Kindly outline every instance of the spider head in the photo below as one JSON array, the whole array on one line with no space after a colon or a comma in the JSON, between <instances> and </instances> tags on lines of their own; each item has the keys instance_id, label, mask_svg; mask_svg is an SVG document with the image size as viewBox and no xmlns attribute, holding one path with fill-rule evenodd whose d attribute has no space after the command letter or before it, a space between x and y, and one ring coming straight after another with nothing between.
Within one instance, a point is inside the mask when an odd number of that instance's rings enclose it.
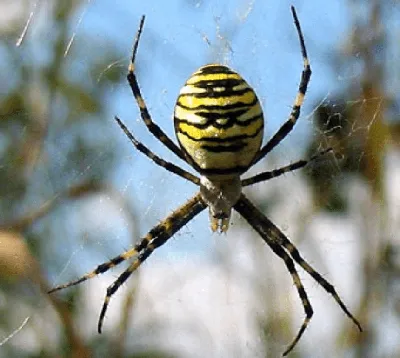
<instances>
[{"instance_id":1,"label":"spider head","mask_svg":"<svg viewBox=\"0 0 400 358\"><path fill-rule=\"evenodd\" d=\"M206 176L201 176L200 191L203 200L207 203L209 210L210 223L212 231L225 232L228 230L232 207L235 205L239 198L241 193L241 184L239 176L231 176L227 178L214 178Z\"/></svg>"}]
</instances>

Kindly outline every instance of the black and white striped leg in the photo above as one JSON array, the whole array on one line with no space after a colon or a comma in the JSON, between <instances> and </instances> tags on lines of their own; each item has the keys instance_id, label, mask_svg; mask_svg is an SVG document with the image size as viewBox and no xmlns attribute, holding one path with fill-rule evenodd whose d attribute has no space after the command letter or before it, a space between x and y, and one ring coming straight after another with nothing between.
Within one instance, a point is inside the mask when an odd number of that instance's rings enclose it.
<instances>
[{"instance_id":1,"label":"black and white striped leg","mask_svg":"<svg viewBox=\"0 0 400 358\"><path fill-rule=\"evenodd\" d=\"M145 16L142 16L135 40L132 53L131 61L128 68L128 72L127 79L131 88L133 94L139 107L141 117L148 129L155 137L180 158L185 161L186 160L184 155L180 149L164 132L158 125L153 122L141 93L137 79L135 73L135 59L137 51L140 38L143 28L144 24Z\"/></svg>"},{"instance_id":2,"label":"black and white striped leg","mask_svg":"<svg viewBox=\"0 0 400 358\"><path fill-rule=\"evenodd\" d=\"M112 268L136 255L145 248L153 237L152 229L139 243L132 248L104 263L98 266L92 271L86 274L80 278L76 280L69 282L65 284L59 285L51 289L48 293L52 293L63 289L72 286L79 284L98 275L106 272Z\"/></svg>"},{"instance_id":3,"label":"black and white striped leg","mask_svg":"<svg viewBox=\"0 0 400 358\"><path fill-rule=\"evenodd\" d=\"M304 68L303 69L297 95L294 102L289 118L260 151L253 161L252 166L264 157L274 148L290 133L297 121L300 115L300 110L303 103L312 72L306 50L304 39L298 18L294 7L292 6L291 8L295 25L298 33L303 61Z\"/></svg>"},{"instance_id":4,"label":"black and white striped leg","mask_svg":"<svg viewBox=\"0 0 400 358\"><path fill-rule=\"evenodd\" d=\"M302 324L296 336L283 354L285 356L294 348L302 336L308 325L312 317L313 313L312 307L294 264L293 260L283 248L276 242L269 237L266 228L259 222L256 210L259 211L242 195L238 203L234 207L237 212L242 215L245 219L260 235L273 251L277 255L283 260L288 270L292 277L293 282L295 285L304 308L305 314L306 315Z\"/></svg>"},{"instance_id":5,"label":"black and white striped leg","mask_svg":"<svg viewBox=\"0 0 400 358\"><path fill-rule=\"evenodd\" d=\"M101 333L103 322L108 305L112 296L130 276L151 254L154 250L162 245L187 223L193 218L207 207L201 198L200 192L187 202L171 214L163 221L150 231L148 235L149 239L147 244L141 251L137 257L123 273L119 276L115 282L108 287L103 306L100 315L98 323L98 332Z\"/></svg>"},{"instance_id":6,"label":"black and white striped leg","mask_svg":"<svg viewBox=\"0 0 400 358\"><path fill-rule=\"evenodd\" d=\"M331 294L346 315L350 318L360 331L362 331L362 327L356 318L350 312L337 293L334 287L326 280L302 258L298 250L282 232L265 216L242 194L239 200L234 206L235 210L245 218L249 223L260 235L277 255L283 259L288 269L291 274L303 304L306 313L306 317L296 337L284 354L286 354L292 350L300 338L307 326L312 316L312 309L303 286L299 280L297 283L298 275L293 270L287 257L287 253L282 254L283 248L287 250L293 260L297 263L321 285L327 292Z\"/></svg>"},{"instance_id":7,"label":"black and white striped leg","mask_svg":"<svg viewBox=\"0 0 400 358\"><path fill-rule=\"evenodd\" d=\"M194 175L184 170L170 162L164 160L155 154L149 149L135 138L133 135L121 120L115 115L115 120L135 147L138 150L144 154L158 165L175 174L187 180L192 182L197 185L201 184L200 183L200 179Z\"/></svg>"},{"instance_id":8,"label":"black and white striped leg","mask_svg":"<svg viewBox=\"0 0 400 358\"><path fill-rule=\"evenodd\" d=\"M327 149L319 152L307 160L301 160L280 168L271 171L263 172L252 177L245 179L241 181L242 187L247 186L272 179L289 172L300 169L308 165L312 162L318 159L328 153L333 151L331 147Z\"/></svg>"}]
</instances>

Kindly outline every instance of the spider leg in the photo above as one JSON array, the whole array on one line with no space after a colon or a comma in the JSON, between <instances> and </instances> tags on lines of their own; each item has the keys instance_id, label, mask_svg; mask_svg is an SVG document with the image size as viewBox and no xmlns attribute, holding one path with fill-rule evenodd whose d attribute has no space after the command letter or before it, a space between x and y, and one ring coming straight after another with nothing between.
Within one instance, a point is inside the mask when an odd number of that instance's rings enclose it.
<instances>
[{"instance_id":1,"label":"spider leg","mask_svg":"<svg viewBox=\"0 0 400 358\"><path fill-rule=\"evenodd\" d=\"M328 293L332 295L335 300L344 312L353 322L361 332L363 331L362 327L358 320L352 315L336 291L333 285L331 284L325 279L309 264L301 257L300 253L296 247L291 243L287 237L275 227L276 233L280 235L280 239L282 240L282 244L292 257L309 275L313 277L315 281L323 287Z\"/></svg>"},{"instance_id":2,"label":"spider leg","mask_svg":"<svg viewBox=\"0 0 400 358\"><path fill-rule=\"evenodd\" d=\"M302 302L306 317L305 317L303 322L296 336L291 343L287 348L283 354L284 357L294 348L302 336L308 325L313 315L313 309L306 292L295 267L293 261L280 245L272 243L266 238L265 240L275 254L279 256L284 262L286 266L292 277L294 283L298 292L300 298Z\"/></svg>"},{"instance_id":3,"label":"spider leg","mask_svg":"<svg viewBox=\"0 0 400 358\"><path fill-rule=\"evenodd\" d=\"M202 200L201 201L199 193L181 207L172 213L169 217L149 231L145 237L141 239L139 243L132 248L104 263L99 265L95 269L76 280L55 287L48 291L48 293L52 293L68 287L76 285L94 277L98 275L106 272L112 268L134 256L141 253L149 244L152 240L158 237L162 234L173 230L171 236L194 216L206 207ZM177 229L173 225L180 225ZM194 215L189 218L188 215ZM173 222L177 220L177 224ZM196 210L201 210L197 212Z\"/></svg>"},{"instance_id":4,"label":"spider leg","mask_svg":"<svg viewBox=\"0 0 400 358\"><path fill-rule=\"evenodd\" d=\"M141 93L137 79L135 73L135 59L138 47L139 41L143 28L145 17L146 16L142 16L138 30L136 36L133 48L131 60L128 68L128 72L127 79L131 88L134 97L139 107L141 117L150 132L161 142L170 150L174 153L180 158L186 162L185 156L180 149L164 132L158 125L153 122Z\"/></svg>"},{"instance_id":5,"label":"spider leg","mask_svg":"<svg viewBox=\"0 0 400 358\"><path fill-rule=\"evenodd\" d=\"M149 257L154 250L162 245L176 233L180 229L193 218L207 207L201 198L200 192L190 199L182 206L172 213L163 221L151 230L146 237L152 238L150 240L146 240L146 244L142 249L138 256L122 274L108 287L103 306L100 315L98 323L98 332L101 334L103 322L108 305L112 296L119 288L141 264L143 262Z\"/></svg>"},{"instance_id":6,"label":"spider leg","mask_svg":"<svg viewBox=\"0 0 400 358\"><path fill-rule=\"evenodd\" d=\"M201 184L199 178L175 165L174 164L164 160L155 154L149 149L135 138L133 135L121 120L116 116L114 117L118 124L135 147L138 150L144 154L158 165L175 174L187 180L192 182L197 185Z\"/></svg>"},{"instance_id":7,"label":"spider leg","mask_svg":"<svg viewBox=\"0 0 400 358\"><path fill-rule=\"evenodd\" d=\"M63 289L72 286L79 284L98 275L106 272L112 268L116 266L122 262L136 255L144 248L145 248L152 238L150 231L139 243L132 248L104 263L99 265L92 271L86 274L80 278L76 280L57 286L48 291L48 293L52 293Z\"/></svg>"},{"instance_id":8,"label":"spider leg","mask_svg":"<svg viewBox=\"0 0 400 358\"><path fill-rule=\"evenodd\" d=\"M311 69L305 45L304 39L298 18L294 7L292 6L291 8L295 25L298 33L303 61L303 69L297 95L294 102L289 118L266 144L261 149L254 159L252 165L256 164L260 160L274 148L290 133L297 121L300 115L300 110L304 100L311 74Z\"/></svg>"},{"instance_id":9,"label":"spider leg","mask_svg":"<svg viewBox=\"0 0 400 358\"><path fill-rule=\"evenodd\" d=\"M350 318L360 331L362 331L362 327L356 318L350 312L337 293L334 287L326 280L302 258L298 250L282 232L265 216L242 194L238 202L235 204L234 209L239 212L260 235L264 240L285 262L292 276L301 298L306 312L306 317L300 330L294 341L285 352L286 355L296 344L307 325L310 318L307 314L309 301L305 300L306 296L302 285L297 283L295 276L289 267L286 259L281 254L280 249L276 252L277 247L286 249L296 263L297 263L319 284L329 293L330 293L346 315Z\"/></svg>"},{"instance_id":10,"label":"spider leg","mask_svg":"<svg viewBox=\"0 0 400 358\"><path fill-rule=\"evenodd\" d=\"M308 325L313 315L313 309L297 271L291 258L282 247L282 246L270 238L267 234L264 227L261 226L256 215L254 215L253 206L248 205L250 202L242 195L235 207L234 207L261 236L270 247L276 255L280 257L284 262L291 276L303 305L306 316L296 336L283 354L284 357L294 348L302 336Z\"/></svg>"},{"instance_id":11,"label":"spider leg","mask_svg":"<svg viewBox=\"0 0 400 358\"><path fill-rule=\"evenodd\" d=\"M332 147L324 150L317 153L307 160L300 160L283 167L270 171L263 172L252 177L242 180L241 183L243 187L246 186L253 185L253 184L265 181L275 178L285 173L300 169L306 166L312 162L318 159L324 155L332 151Z\"/></svg>"}]
</instances>

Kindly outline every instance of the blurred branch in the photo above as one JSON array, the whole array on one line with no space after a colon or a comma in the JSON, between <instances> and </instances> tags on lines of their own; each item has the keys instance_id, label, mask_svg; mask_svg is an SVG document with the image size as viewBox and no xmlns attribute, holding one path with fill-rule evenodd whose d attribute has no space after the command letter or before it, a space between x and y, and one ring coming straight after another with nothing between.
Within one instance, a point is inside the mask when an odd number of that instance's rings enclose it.
<instances>
[{"instance_id":1,"label":"blurred branch","mask_svg":"<svg viewBox=\"0 0 400 358\"><path fill-rule=\"evenodd\" d=\"M6 230L23 231L32 225L37 221L45 216L65 199L78 199L82 196L106 190L106 186L93 181L87 181L72 187L61 193L56 195L52 198L46 201L36 209L33 210L29 213L19 218L10 221L5 223L0 223L0 230Z\"/></svg>"},{"instance_id":2,"label":"blurred branch","mask_svg":"<svg viewBox=\"0 0 400 358\"><path fill-rule=\"evenodd\" d=\"M91 356L88 351L79 335L74 328L72 315L67 304L59 300L54 296L49 296L47 293L49 287L40 270L39 265L36 260L31 254L27 246L23 237L19 233L8 231L4 232L0 230L0 276L4 280L8 281L23 282L26 277L39 287L42 294L50 300L53 306L57 311L65 329L68 342L71 352L71 357L78 358Z\"/></svg>"}]
</instances>

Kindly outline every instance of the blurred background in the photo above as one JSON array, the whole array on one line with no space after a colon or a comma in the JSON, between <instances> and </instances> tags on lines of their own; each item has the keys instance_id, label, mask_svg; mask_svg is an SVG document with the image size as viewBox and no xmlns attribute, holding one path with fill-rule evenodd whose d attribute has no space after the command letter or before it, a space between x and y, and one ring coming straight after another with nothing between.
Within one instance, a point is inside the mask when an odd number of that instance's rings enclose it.
<instances>
[{"instance_id":1,"label":"blurred background","mask_svg":"<svg viewBox=\"0 0 400 358\"><path fill-rule=\"evenodd\" d=\"M314 154L331 145L336 153L298 172L247 188L244 193L291 239L309 262L330 282L365 329L361 335L329 294L298 268L314 309L314 318L290 357L400 357L400 38L400 1L340 0L333 2L237 0L233 1L185 0L135 2L126 0L48 1L0 0L0 357L279 357L300 328L304 311L285 265L236 214L227 235L211 234L206 211L197 217L165 245L156 251L113 297L104 324L103 335L97 334L97 321L106 290L126 265L72 288L48 296L49 288L76 278L130 247L156 224L195 193L196 187L154 165L133 148L112 118L117 114L140 140L164 158L191 170L150 135L141 120L126 79L130 51L141 14L147 16L137 58L137 77L154 120L173 138L172 112L179 89L198 66L218 61L238 71L255 89L263 105L267 122L265 135L268 139L286 119L296 94L302 68L299 44L289 6L296 5L310 58L313 74L300 119L291 135L249 173L276 168Z\"/></svg>"}]
</instances>

